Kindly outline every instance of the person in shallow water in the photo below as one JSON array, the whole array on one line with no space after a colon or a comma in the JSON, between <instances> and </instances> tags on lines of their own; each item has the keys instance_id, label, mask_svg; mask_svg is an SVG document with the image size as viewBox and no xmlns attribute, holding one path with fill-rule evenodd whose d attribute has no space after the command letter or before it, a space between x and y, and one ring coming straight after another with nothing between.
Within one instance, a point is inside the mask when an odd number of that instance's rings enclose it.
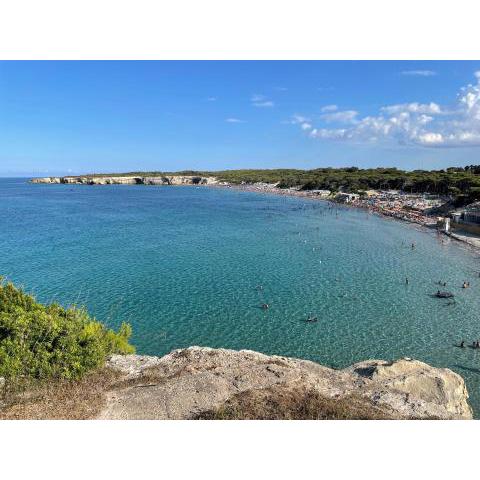
<instances>
[{"instance_id":1,"label":"person in shallow water","mask_svg":"<svg viewBox=\"0 0 480 480\"><path fill-rule=\"evenodd\" d=\"M264 302L261 306L261 308L265 310L269 309L269 304L265 303Z\"/></svg>"},{"instance_id":2,"label":"person in shallow water","mask_svg":"<svg viewBox=\"0 0 480 480\"><path fill-rule=\"evenodd\" d=\"M405 284L408 285L409 284L409 280L407 276L405 279Z\"/></svg>"},{"instance_id":3,"label":"person in shallow water","mask_svg":"<svg viewBox=\"0 0 480 480\"><path fill-rule=\"evenodd\" d=\"M460 344L461 349L462 348L465 348L465 342L463 339Z\"/></svg>"}]
</instances>

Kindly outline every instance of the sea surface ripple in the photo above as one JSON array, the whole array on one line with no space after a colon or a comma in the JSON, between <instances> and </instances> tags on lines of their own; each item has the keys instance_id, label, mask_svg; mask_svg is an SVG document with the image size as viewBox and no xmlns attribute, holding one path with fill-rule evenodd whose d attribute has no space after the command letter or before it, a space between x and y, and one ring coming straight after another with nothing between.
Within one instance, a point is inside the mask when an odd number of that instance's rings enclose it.
<instances>
[{"instance_id":1,"label":"sea surface ripple","mask_svg":"<svg viewBox=\"0 0 480 480\"><path fill-rule=\"evenodd\" d=\"M93 316L114 328L124 321L130 322L134 332L132 340L139 353L161 355L174 349L193 345L245 349L309 359L334 367L343 367L364 359L411 357L454 370L465 377L476 416L480 416L480 351L456 346L464 338L468 344L480 337L480 267L478 254L443 236L393 220L386 220L356 209L334 208L326 202L205 187L30 185L26 179L0 179L0 273L32 293L41 301L85 305ZM437 281L447 281L447 289L455 294L455 303L430 296L439 288ZM462 281L469 280L472 288L461 289ZM310 315L318 318L316 323L305 322ZM266 302L271 307L266 310L259 307Z\"/></svg>"}]
</instances>

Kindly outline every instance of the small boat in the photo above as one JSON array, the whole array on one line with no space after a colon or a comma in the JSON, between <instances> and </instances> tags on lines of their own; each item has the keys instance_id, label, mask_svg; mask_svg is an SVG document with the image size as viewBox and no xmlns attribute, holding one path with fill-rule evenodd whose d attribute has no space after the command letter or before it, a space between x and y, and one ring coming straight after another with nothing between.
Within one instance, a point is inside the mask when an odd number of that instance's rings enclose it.
<instances>
[{"instance_id":1,"label":"small boat","mask_svg":"<svg viewBox=\"0 0 480 480\"><path fill-rule=\"evenodd\" d=\"M434 294L434 296L438 298L453 298L454 296L454 294L450 292L442 291L444 292L439 291Z\"/></svg>"}]
</instances>

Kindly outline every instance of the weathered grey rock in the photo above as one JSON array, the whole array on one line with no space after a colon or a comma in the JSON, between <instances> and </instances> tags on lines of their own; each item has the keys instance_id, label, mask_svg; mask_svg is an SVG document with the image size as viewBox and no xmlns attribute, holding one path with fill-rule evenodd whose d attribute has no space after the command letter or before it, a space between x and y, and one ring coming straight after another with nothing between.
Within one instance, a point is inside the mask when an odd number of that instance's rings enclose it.
<instances>
[{"instance_id":1,"label":"weathered grey rock","mask_svg":"<svg viewBox=\"0 0 480 480\"><path fill-rule=\"evenodd\" d=\"M143 183L147 185L169 185L169 180L165 177L144 177L143 179Z\"/></svg>"},{"instance_id":2,"label":"weathered grey rock","mask_svg":"<svg viewBox=\"0 0 480 480\"><path fill-rule=\"evenodd\" d=\"M78 176L34 178L30 183L38 183L57 184L59 183L68 184L103 185L130 185L134 184L145 185L210 185L218 183L216 177L184 176L175 175L171 176L144 177L138 176Z\"/></svg>"},{"instance_id":3,"label":"weathered grey rock","mask_svg":"<svg viewBox=\"0 0 480 480\"><path fill-rule=\"evenodd\" d=\"M191 347L187 349L173 351L162 358L135 355L111 357L107 365L123 373L126 380L141 378L147 371L153 380L143 385L124 386L108 393L106 404L99 417L105 419L189 419L202 412L218 408L238 393L260 389L293 388L297 387L316 392L325 397L339 399L355 395L365 399L373 406L381 408L389 417L401 419L415 418L466 419L473 417L467 401L468 395L463 379L455 373L447 369L439 369L418 361L406 359L390 362L374 360L359 363L343 370L334 370L310 361L268 355L246 350L237 351L202 347Z\"/></svg>"},{"instance_id":4,"label":"weathered grey rock","mask_svg":"<svg viewBox=\"0 0 480 480\"><path fill-rule=\"evenodd\" d=\"M35 178L31 180L31 183L61 183L61 181L60 177L45 177L43 178Z\"/></svg>"}]
</instances>

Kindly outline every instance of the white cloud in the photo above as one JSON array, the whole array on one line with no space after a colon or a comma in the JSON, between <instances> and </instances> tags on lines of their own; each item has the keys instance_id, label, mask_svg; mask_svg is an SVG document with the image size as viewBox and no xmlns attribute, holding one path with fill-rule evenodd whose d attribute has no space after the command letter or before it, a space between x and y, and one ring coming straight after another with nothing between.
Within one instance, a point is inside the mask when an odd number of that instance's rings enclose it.
<instances>
[{"instance_id":1,"label":"white cloud","mask_svg":"<svg viewBox=\"0 0 480 480\"><path fill-rule=\"evenodd\" d=\"M412 102L414 103L400 104L384 107L380 110L387 114L396 114L402 112L406 112L423 114L438 114L442 113L441 108L438 104L432 102L428 104L421 104L417 102Z\"/></svg>"},{"instance_id":2,"label":"white cloud","mask_svg":"<svg viewBox=\"0 0 480 480\"><path fill-rule=\"evenodd\" d=\"M331 105L327 105L321 108L321 112L325 112L324 113L336 111L338 110L338 106L333 104Z\"/></svg>"},{"instance_id":3,"label":"white cloud","mask_svg":"<svg viewBox=\"0 0 480 480\"><path fill-rule=\"evenodd\" d=\"M345 111L338 111L331 113L325 113L320 116L322 120L328 123L355 123L358 112L353 110L349 110Z\"/></svg>"},{"instance_id":4,"label":"white cloud","mask_svg":"<svg viewBox=\"0 0 480 480\"><path fill-rule=\"evenodd\" d=\"M211 96L213 97L208 97L206 100L210 102L212 102L217 101L217 97L215 97Z\"/></svg>"},{"instance_id":5,"label":"white cloud","mask_svg":"<svg viewBox=\"0 0 480 480\"><path fill-rule=\"evenodd\" d=\"M413 76L424 76L422 77L434 76L438 74L434 71L430 70L408 70L400 72L402 75Z\"/></svg>"},{"instance_id":6,"label":"white cloud","mask_svg":"<svg viewBox=\"0 0 480 480\"><path fill-rule=\"evenodd\" d=\"M274 102L268 99L266 96L258 94L254 94L253 96L252 94L251 101L253 106L262 108L267 107L274 107Z\"/></svg>"},{"instance_id":7,"label":"white cloud","mask_svg":"<svg viewBox=\"0 0 480 480\"><path fill-rule=\"evenodd\" d=\"M348 141L363 142L394 141L403 145L419 145L427 147L447 147L480 146L480 71L474 73L477 81L461 89L458 95L454 106L441 106L434 102L426 103L420 103L416 102L386 106L380 109L378 115L360 117L355 110L337 111L320 115L319 119L323 122L324 126L314 127L307 118L298 116L297 121L290 122L300 125L302 129L308 131L308 135L314 138ZM340 128L328 128L327 123L337 122ZM303 128L304 123L308 124L310 128Z\"/></svg>"},{"instance_id":8,"label":"white cloud","mask_svg":"<svg viewBox=\"0 0 480 480\"><path fill-rule=\"evenodd\" d=\"M310 119L301 115L297 114L292 115L292 119L283 123L286 123L294 125L300 125L301 129L305 131L310 130L313 128L312 124L310 123Z\"/></svg>"},{"instance_id":9,"label":"white cloud","mask_svg":"<svg viewBox=\"0 0 480 480\"><path fill-rule=\"evenodd\" d=\"M231 117L229 118L227 118L224 120L228 123L244 123L246 122L242 120L237 118Z\"/></svg>"},{"instance_id":10,"label":"white cloud","mask_svg":"<svg viewBox=\"0 0 480 480\"><path fill-rule=\"evenodd\" d=\"M294 114L292 117L292 120L289 122L287 123L295 124L299 124L310 121L308 118L298 114Z\"/></svg>"},{"instance_id":11,"label":"white cloud","mask_svg":"<svg viewBox=\"0 0 480 480\"><path fill-rule=\"evenodd\" d=\"M439 133L428 132L426 133L420 134L418 137L420 143L427 144L435 145L436 144L441 144L444 140L443 136Z\"/></svg>"}]
</instances>

